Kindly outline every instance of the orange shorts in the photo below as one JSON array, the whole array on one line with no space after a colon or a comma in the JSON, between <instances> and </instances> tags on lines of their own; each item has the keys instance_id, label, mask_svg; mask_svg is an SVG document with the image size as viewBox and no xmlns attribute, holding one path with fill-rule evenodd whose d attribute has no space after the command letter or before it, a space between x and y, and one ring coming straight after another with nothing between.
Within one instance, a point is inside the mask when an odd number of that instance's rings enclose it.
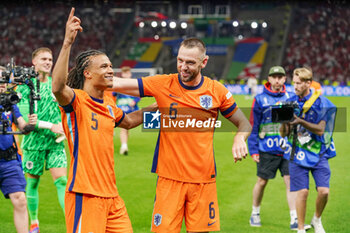
<instances>
[{"instance_id":1,"label":"orange shorts","mask_svg":"<svg viewBox=\"0 0 350 233\"><path fill-rule=\"evenodd\" d=\"M90 232L97 233L131 233L133 232L131 224L124 202L120 196L109 198L100 197L91 195L72 192L66 192L65 197L65 214L67 233L86 233Z\"/></svg>"},{"instance_id":2,"label":"orange shorts","mask_svg":"<svg viewBox=\"0 0 350 233\"><path fill-rule=\"evenodd\" d=\"M154 207L152 219L152 232L163 233L177 233L181 230L183 218L185 218L186 231L202 232L200 231L220 231L220 226L219 211L217 197L216 183L189 183L158 177Z\"/></svg>"}]
</instances>

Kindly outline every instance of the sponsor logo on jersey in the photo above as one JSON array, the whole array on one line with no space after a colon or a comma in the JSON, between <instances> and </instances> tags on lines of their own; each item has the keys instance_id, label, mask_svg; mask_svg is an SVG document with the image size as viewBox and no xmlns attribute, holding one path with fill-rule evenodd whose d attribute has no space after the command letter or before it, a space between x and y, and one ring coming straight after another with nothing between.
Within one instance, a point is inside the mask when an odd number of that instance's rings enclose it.
<instances>
[{"instance_id":1,"label":"sponsor logo on jersey","mask_svg":"<svg viewBox=\"0 0 350 233\"><path fill-rule=\"evenodd\" d=\"M215 221L211 223L208 222L208 226L211 226L217 222Z\"/></svg>"},{"instance_id":2,"label":"sponsor logo on jersey","mask_svg":"<svg viewBox=\"0 0 350 233\"><path fill-rule=\"evenodd\" d=\"M172 94L169 94L170 97L177 98L181 98L178 96L176 96Z\"/></svg>"}]
</instances>

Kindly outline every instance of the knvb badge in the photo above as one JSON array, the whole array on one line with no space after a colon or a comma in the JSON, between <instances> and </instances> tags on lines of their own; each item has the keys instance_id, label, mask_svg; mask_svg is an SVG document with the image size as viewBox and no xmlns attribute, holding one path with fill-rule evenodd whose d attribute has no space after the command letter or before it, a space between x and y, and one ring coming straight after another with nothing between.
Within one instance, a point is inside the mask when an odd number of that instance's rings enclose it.
<instances>
[{"instance_id":1,"label":"knvb badge","mask_svg":"<svg viewBox=\"0 0 350 233\"><path fill-rule=\"evenodd\" d=\"M151 112L147 111L143 112L143 129L160 129L161 123L160 119L161 114L158 109L156 112Z\"/></svg>"}]
</instances>

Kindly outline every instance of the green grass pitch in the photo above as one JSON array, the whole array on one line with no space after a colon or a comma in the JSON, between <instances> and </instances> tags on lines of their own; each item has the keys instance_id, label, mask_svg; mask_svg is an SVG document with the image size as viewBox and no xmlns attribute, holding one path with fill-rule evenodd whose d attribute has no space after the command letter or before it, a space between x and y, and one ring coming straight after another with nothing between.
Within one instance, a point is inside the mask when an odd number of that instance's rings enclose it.
<instances>
[{"instance_id":1,"label":"green grass pitch","mask_svg":"<svg viewBox=\"0 0 350 233\"><path fill-rule=\"evenodd\" d=\"M282 179L278 173L276 178L270 181L266 188L261 208L261 218L263 226L259 228L250 227L248 221L250 216L252 203L252 190L256 180L256 165L250 157L235 164L232 157L231 151L233 136L233 132L216 132L214 138L215 155L218 173L217 180L218 198L220 210L221 232L228 233L260 233L264 232L269 233L291 232L289 228L289 212L286 199L285 187ZM119 129L115 129L115 157L117 184L120 195L124 199L135 233L143 233L150 232L151 218L156 185L156 175L150 172L151 168L154 148L158 133L154 132L141 132L140 127L130 131L129 146L129 156L119 156ZM344 130L333 134L338 156L330 160L331 174L331 190L329 200L322 218L326 232L345 233L350 231L350 174L348 170L350 163L347 156L350 151L348 146L350 135L349 124L337 126ZM41 179L39 191L40 198L39 209L40 230L44 233L65 233L64 217L58 203L56 190L49 172L45 172ZM13 209L9 200L0 195L0 233L9 233L16 232L13 223ZM308 201L306 222L309 223L315 209L315 202L316 194L314 182L310 178L310 193ZM350 98L344 97L329 97L337 106L346 108L346 116L343 111L340 117L346 120L350 113ZM244 96L235 96L239 107L250 107L252 99L248 99ZM145 106L152 102L153 98L144 98L141 102L141 106ZM181 232L185 232L184 226ZM309 232L314 232L312 228Z\"/></svg>"}]
</instances>

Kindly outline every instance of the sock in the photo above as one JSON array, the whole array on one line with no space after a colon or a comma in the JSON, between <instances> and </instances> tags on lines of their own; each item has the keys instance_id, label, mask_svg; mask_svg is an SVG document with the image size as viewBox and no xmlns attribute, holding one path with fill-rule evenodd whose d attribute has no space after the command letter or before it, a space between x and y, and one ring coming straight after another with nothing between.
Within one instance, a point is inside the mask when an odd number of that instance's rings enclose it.
<instances>
[{"instance_id":1,"label":"sock","mask_svg":"<svg viewBox=\"0 0 350 233\"><path fill-rule=\"evenodd\" d=\"M315 217L317 216L314 214L313 219L317 221L317 222L321 220L321 217L317 218L319 217Z\"/></svg>"},{"instance_id":2,"label":"sock","mask_svg":"<svg viewBox=\"0 0 350 233\"><path fill-rule=\"evenodd\" d=\"M260 214L260 206L257 207L253 206L252 207L252 214Z\"/></svg>"},{"instance_id":3,"label":"sock","mask_svg":"<svg viewBox=\"0 0 350 233\"><path fill-rule=\"evenodd\" d=\"M58 178L54 181L54 183L57 189L57 191L59 203L63 211L64 212L65 212L64 201L65 192L67 181L67 176L62 176Z\"/></svg>"},{"instance_id":4,"label":"sock","mask_svg":"<svg viewBox=\"0 0 350 233\"><path fill-rule=\"evenodd\" d=\"M121 146L121 148L126 149L128 149L128 145L125 143L124 142Z\"/></svg>"},{"instance_id":5,"label":"sock","mask_svg":"<svg viewBox=\"0 0 350 233\"><path fill-rule=\"evenodd\" d=\"M27 177L26 193L28 205L28 210L31 221L33 223L38 220L38 212L39 198L38 189L40 178L39 179L31 178Z\"/></svg>"},{"instance_id":6,"label":"sock","mask_svg":"<svg viewBox=\"0 0 350 233\"><path fill-rule=\"evenodd\" d=\"M291 210L290 212L291 224L294 223L297 218L297 215L296 210Z\"/></svg>"}]
</instances>

